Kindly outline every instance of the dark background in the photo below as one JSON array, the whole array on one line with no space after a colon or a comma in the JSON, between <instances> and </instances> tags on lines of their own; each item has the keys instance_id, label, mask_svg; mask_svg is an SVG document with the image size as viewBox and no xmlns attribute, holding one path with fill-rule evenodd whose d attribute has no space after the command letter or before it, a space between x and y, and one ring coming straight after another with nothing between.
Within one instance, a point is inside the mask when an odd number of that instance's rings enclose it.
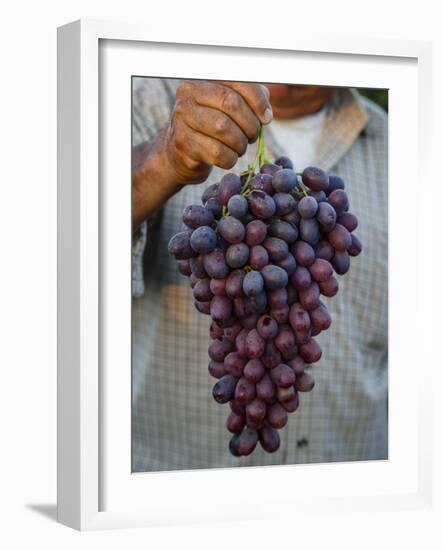
<instances>
[{"instance_id":1,"label":"dark background","mask_svg":"<svg viewBox=\"0 0 443 550\"><path fill-rule=\"evenodd\" d=\"M381 107L388 113L388 90L378 89L362 88L358 88L359 93L367 97L376 103Z\"/></svg>"}]
</instances>

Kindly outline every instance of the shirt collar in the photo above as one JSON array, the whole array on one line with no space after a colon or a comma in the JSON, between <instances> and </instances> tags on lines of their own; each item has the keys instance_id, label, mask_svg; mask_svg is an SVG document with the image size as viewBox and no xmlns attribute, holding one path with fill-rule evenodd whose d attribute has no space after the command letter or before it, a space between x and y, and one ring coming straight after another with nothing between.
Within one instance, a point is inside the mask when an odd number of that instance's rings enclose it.
<instances>
[{"instance_id":1,"label":"shirt collar","mask_svg":"<svg viewBox=\"0 0 443 550\"><path fill-rule=\"evenodd\" d=\"M315 165L328 171L346 154L358 137L368 124L369 116L356 90L348 88L339 88L328 106L326 116L317 146ZM271 155L276 157L286 154L283 147L278 143L273 134L271 123L266 132L266 144Z\"/></svg>"}]
</instances>

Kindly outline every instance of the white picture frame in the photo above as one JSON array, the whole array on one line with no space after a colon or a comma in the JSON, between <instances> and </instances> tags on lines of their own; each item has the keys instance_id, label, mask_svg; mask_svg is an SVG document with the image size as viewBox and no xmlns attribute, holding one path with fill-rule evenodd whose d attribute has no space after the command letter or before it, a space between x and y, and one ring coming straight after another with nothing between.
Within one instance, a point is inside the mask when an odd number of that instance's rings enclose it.
<instances>
[{"instance_id":1,"label":"white picture frame","mask_svg":"<svg viewBox=\"0 0 443 550\"><path fill-rule=\"evenodd\" d=\"M426 396L424 382L430 383L433 360L430 348L420 352L423 379L414 383L391 365L402 364L404 374L412 375L418 354L417 343L425 328L415 319L407 326L401 318L402 294L409 286L415 289L408 308L419 318L431 318L429 285L421 285L427 274L421 269L413 270L407 282L401 276L408 248L401 241L401 217L422 200L403 193L403 208L390 209L390 402L394 403L390 416L390 458L387 462L274 467L131 475L128 459L130 455L130 388L127 369L104 366L103 326L109 314L107 298L110 291L127 281L130 265L120 261L114 280L102 280L111 264L130 248L130 190L107 194L103 189L103 138L107 138L107 157L113 157L112 177L129 182L129 162L117 161L112 152L130 142L129 104L115 114L115 130L104 135L99 113L112 102L114 107L125 92L117 85L130 74L211 78L217 56L216 70L235 81L243 56L271 56L276 66L266 81L278 81L278 60L297 53L304 82L315 82L309 67L315 63L334 64L334 71L314 77L316 83L327 83L332 77L336 85L387 87L394 91L390 103L390 175L391 195L400 188L400 179L408 189L407 176L416 172L419 181L427 179L430 123L431 44L422 42L315 36L298 32L296 37L274 39L242 37L234 42L207 42L204 37L193 37L192 45L186 33L167 36L143 25L95 21L78 21L58 29L58 231L58 521L79 530L261 518L267 501L285 501L287 510L300 514L333 506L335 510L390 511L401 508L432 509L431 401ZM126 365L130 346L128 335L128 295L115 304L120 324L106 330L122 330L118 348L113 349ZM250 489L235 504L211 493L209 481L234 482L239 478ZM269 485L282 487L296 475L299 495L288 498L281 492L253 492L257 476L265 477ZM415 222L417 239L431 231L432 219L419 209ZM400 137L402 112L409 99L414 115L409 122L411 136ZM418 265L427 265L433 246L426 238L418 253ZM99 82L116 92L102 106ZM394 413L401 410L410 433L402 438L400 417ZM243 80L258 80L253 63ZM407 152L408 166L401 166L401 157ZM107 243L112 238L114 252L110 255ZM356 66L349 83L349 67ZM408 341L407 351L398 344ZM232 66L226 74L228 58ZM117 222L112 230L109 219Z\"/></svg>"}]
</instances>

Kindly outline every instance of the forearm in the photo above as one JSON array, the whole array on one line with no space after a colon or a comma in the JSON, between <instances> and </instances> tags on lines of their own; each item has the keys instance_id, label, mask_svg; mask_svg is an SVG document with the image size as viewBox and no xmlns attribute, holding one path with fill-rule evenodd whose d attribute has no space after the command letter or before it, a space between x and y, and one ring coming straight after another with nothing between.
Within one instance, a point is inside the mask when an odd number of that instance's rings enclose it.
<instances>
[{"instance_id":1,"label":"forearm","mask_svg":"<svg viewBox=\"0 0 443 550\"><path fill-rule=\"evenodd\" d=\"M135 231L144 220L161 208L166 201L181 188L181 184L177 182L177 178L175 172L168 161L167 155L164 145L164 132L162 132L153 144L142 144L132 149L132 193L133 231Z\"/></svg>"}]
</instances>

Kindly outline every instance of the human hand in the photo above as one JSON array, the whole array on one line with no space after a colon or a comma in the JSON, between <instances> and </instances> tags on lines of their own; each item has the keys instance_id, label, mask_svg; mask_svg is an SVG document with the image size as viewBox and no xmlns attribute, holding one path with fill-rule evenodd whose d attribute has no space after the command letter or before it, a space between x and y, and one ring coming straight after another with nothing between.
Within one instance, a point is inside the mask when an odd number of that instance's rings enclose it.
<instances>
[{"instance_id":1,"label":"human hand","mask_svg":"<svg viewBox=\"0 0 443 550\"><path fill-rule=\"evenodd\" d=\"M168 198L186 184L199 183L205 181L214 165L226 169L231 169L245 152L248 144L256 141L261 124L269 123L273 116L267 88L260 84L202 81L183 81L176 90L176 101L170 121L151 148L147 149L144 157L133 172L134 195L134 221L136 225L148 215L160 207Z\"/></svg>"},{"instance_id":2,"label":"human hand","mask_svg":"<svg viewBox=\"0 0 443 550\"><path fill-rule=\"evenodd\" d=\"M272 120L272 111L269 101L269 93L265 85L229 82L185 81L178 88L176 94L176 104L165 137L165 145L168 157L175 170L177 183L199 183L207 178L213 165L226 169L233 168L239 157L245 153L248 143L252 143L257 139L260 125L268 123Z\"/></svg>"}]
</instances>

